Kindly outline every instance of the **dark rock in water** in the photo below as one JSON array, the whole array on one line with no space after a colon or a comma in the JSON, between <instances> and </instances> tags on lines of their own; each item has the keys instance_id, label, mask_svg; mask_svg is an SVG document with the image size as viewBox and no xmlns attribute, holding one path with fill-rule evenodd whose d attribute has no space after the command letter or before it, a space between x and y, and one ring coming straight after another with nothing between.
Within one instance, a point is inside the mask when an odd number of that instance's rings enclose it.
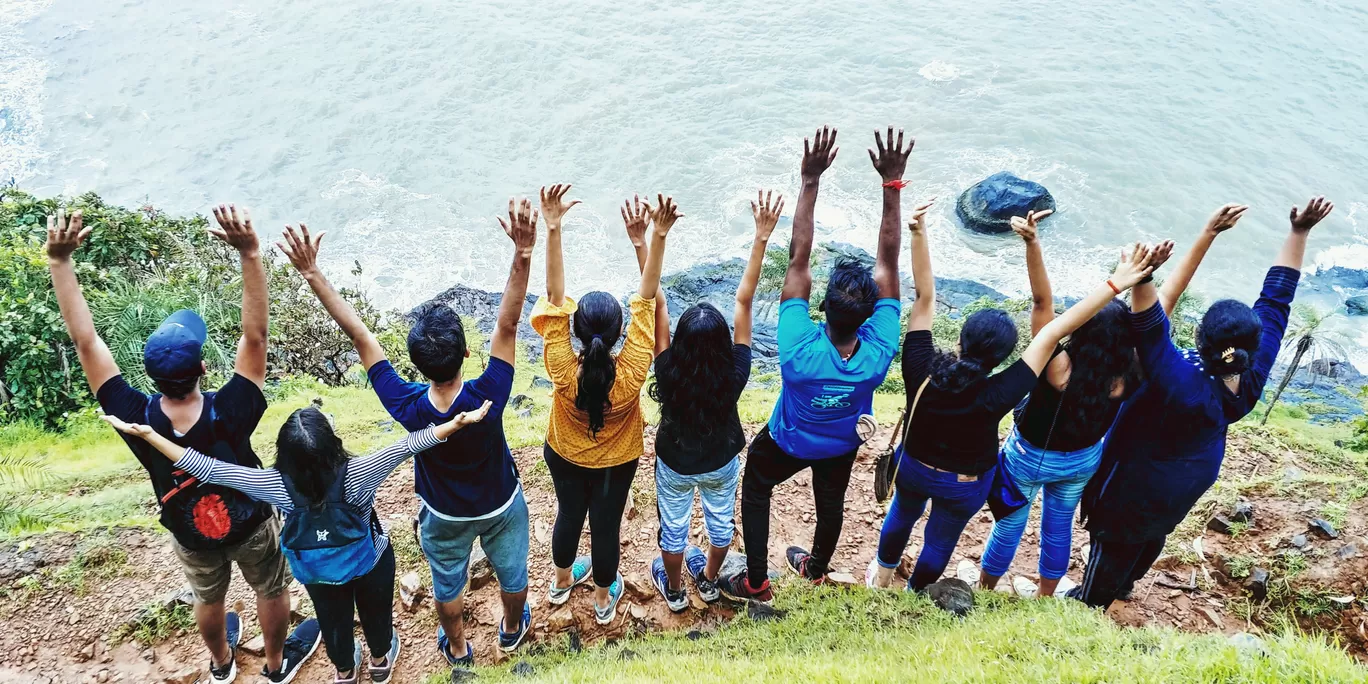
<instances>
[{"instance_id":1,"label":"dark rock in water","mask_svg":"<svg viewBox=\"0 0 1368 684\"><path fill-rule=\"evenodd\" d=\"M1248 523L1252 522L1254 515L1254 509L1251 503L1245 501L1241 501L1236 503L1229 516L1231 522Z\"/></svg>"},{"instance_id":2,"label":"dark rock in water","mask_svg":"<svg viewBox=\"0 0 1368 684\"><path fill-rule=\"evenodd\" d=\"M1263 568L1256 567L1251 569L1250 574L1244 585L1245 589L1256 602L1263 602L1267 597L1270 576L1268 571Z\"/></svg>"},{"instance_id":3,"label":"dark rock in water","mask_svg":"<svg viewBox=\"0 0 1368 684\"><path fill-rule=\"evenodd\" d=\"M1349 316L1368 316L1368 295L1356 295L1345 300L1346 311Z\"/></svg>"},{"instance_id":4,"label":"dark rock in water","mask_svg":"<svg viewBox=\"0 0 1368 684\"><path fill-rule=\"evenodd\" d=\"M515 675L522 677L530 677L534 675L535 669L531 663L524 661L520 661L513 666L512 671Z\"/></svg>"},{"instance_id":5,"label":"dark rock in water","mask_svg":"<svg viewBox=\"0 0 1368 684\"><path fill-rule=\"evenodd\" d=\"M967 583L956 578L944 578L925 588L926 595L939 607L958 616L967 615L973 608L973 590Z\"/></svg>"},{"instance_id":6,"label":"dark rock in water","mask_svg":"<svg viewBox=\"0 0 1368 684\"><path fill-rule=\"evenodd\" d=\"M1364 406L1358 398L1360 392L1368 383L1368 378L1347 360L1321 357L1302 367L1294 374L1281 398L1281 402L1305 410L1314 424L1333 424L1347 422L1363 414ZM1284 363L1274 369L1270 377L1273 381L1268 384L1275 386L1286 373L1289 366ZM1274 389L1266 389L1265 401Z\"/></svg>"},{"instance_id":7,"label":"dark rock in water","mask_svg":"<svg viewBox=\"0 0 1368 684\"><path fill-rule=\"evenodd\" d=\"M821 272L829 271L836 261L843 260L854 261L866 267L872 269L875 264L875 257L863 249L847 243L824 243L818 246L818 267Z\"/></svg>"},{"instance_id":8,"label":"dark rock in water","mask_svg":"<svg viewBox=\"0 0 1368 684\"><path fill-rule=\"evenodd\" d=\"M936 278L936 293L938 303L953 309L961 309L981 299L987 299L997 303L1005 301L1009 298L1004 294L990 287L974 281L945 278Z\"/></svg>"},{"instance_id":9,"label":"dark rock in water","mask_svg":"<svg viewBox=\"0 0 1368 684\"><path fill-rule=\"evenodd\" d=\"M1339 534L1331 523L1323 519L1315 519L1309 523L1309 529L1314 532L1319 536L1325 539L1335 539L1339 537Z\"/></svg>"},{"instance_id":10,"label":"dark rock in water","mask_svg":"<svg viewBox=\"0 0 1368 684\"><path fill-rule=\"evenodd\" d=\"M1368 377L1364 376L1353 364L1346 360L1329 358L1317 358L1306 366L1306 371L1314 375L1356 385L1361 385L1368 381Z\"/></svg>"},{"instance_id":11,"label":"dark rock in water","mask_svg":"<svg viewBox=\"0 0 1368 684\"><path fill-rule=\"evenodd\" d=\"M747 603L747 614L751 620L759 622L769 621L783 619L786 615L786 611L779 610L766 603L752 600Z\"/></svg>"},{"instance_id":12,"label":"dark rock in water","mask_svg":"<svg viewBox=\"0 0 1368 684\"><path fill-rule=\"evenodd\" d=\"M1207 523L1207 529L1223 534L1228 535L1232 533L1232 529L1233 521L1223 515L1216 515Z\"/></svg>"},{"instance_id":13,"label":"dark rock in water","mask_svg":"<svg viewBox=\"0 0 1368 684\"><path fill-rule=\"evenodd\" d=\"M1368 290L1368 270L1356 269L1338 266L1321 269L1303 276L1301 288L1309 292L1323 292Z\"/></svg>"},{"instance_id":14,"label":"dark rock in water","mask_svg":"<svg viewBox=\"0 0 1368 684\"><path fill-rule=\"evenodd\" d=\"M957 203L957 215L966 227L980 233L1005 233L1010 231L1010 218L1014 216L1025 216L1028 211L1055 209L1055 201L1048 191L1040 184L1022 179L1005 171L993 175L970 187L961 194Z\"/></svg>"},{"instance_id":15,"label":"dark rock in water","mask_svg":"<svg viewBox=\"0 0 1368 684\"><path fill-rule=\"evenodd\" d=\"M410 318L426 307L437 304L445 304L462 316L474 319L478 330L488 339L496 325L499 307L503 297L502 292L489 292L457 284L410 311ZM542 351L542 340L530 326L529 317L537 297L527 294L519 324L517 339L527 345L529 358L540 358Z\"/></svg>"},{"instance_id":16,"label":"dark rock in water","mask_svg":"<svg viewBox=\"0 0 1368 684\"><path fill-rule=\"evenodd\" d=\"M539 376L534 376L530 384L530 388L535 389L552 389L554 386L549 379Z\"/></svg>"}]
</instances>

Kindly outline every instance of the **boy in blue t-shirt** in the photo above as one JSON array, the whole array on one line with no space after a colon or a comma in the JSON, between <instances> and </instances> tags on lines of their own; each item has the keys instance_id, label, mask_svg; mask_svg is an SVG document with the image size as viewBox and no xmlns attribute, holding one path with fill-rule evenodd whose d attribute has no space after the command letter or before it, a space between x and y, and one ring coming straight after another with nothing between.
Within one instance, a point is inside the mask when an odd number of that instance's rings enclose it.
<instances>
[{"instance_id":1,"label":"boy in blue t-shirt","mask_svg":"<svg viewBox=\"0 0 1368 684\"><path fill-rule=\"evenodd\" d=\"M517 208L510 199L508 220L499 219L516 248L491 341L489 364L480 376L463 382L462 363L470 355L460 317L446 305L427 305L417 310L407 341L410 359L430 383L407 382L393 368L380 345L348 302L338 294L315 264L323 232L312 238L303 224L299 235L287 227L285 252L340 327L353 341L376 393L391 416L407 430L416 431L492 402L486 419L463 430L415 458L415 488L422 505L419 515L420 544L431 568L440 624L436 646L452 665L473 666L474 647L465 639L462 620L470 556L477 537L494 571L501 589L504 614L499 631L499 648L511 652L521 643L530 625L530 609L527 604L529 535L528 510L504 433L502 417L512 389L517 328L525 300L538 216L526 199Z\"/></svg>"},{"instance_id":2,"label":"boy in blue t-shirt","mask_svg":"<svg viewBox=\"0 0 1368 684\"><path fill-rule=\"evenodd\" d=\"M872 398L897 352L900 332L900 287L897 263L900 246L900 190L904 184L901 178L914 141L903 147L903 133L888 129L887 147L876 131L877 150L869 153L883 180L883 209L874 271L855 261L840 260L833 269L820 310L827 316L825 325L814 324L809 317L814 212L820 176L834 162L836 130L824 128L816 132L815 145L806 140L801 169L802 184L793 223L790 256L779 307L778 339L782 389L769 424L755 437L749 449L742 486L742 520L748 569L724 581L722 588L735 597L768 602L773 596L767 579L770 506L774 487L811 467L817 524L811 551L792 545L785 553L788 568L815 583L822 583L841 532L845 496L858 447L873 434Z\"/></svg>"}]
</instances>

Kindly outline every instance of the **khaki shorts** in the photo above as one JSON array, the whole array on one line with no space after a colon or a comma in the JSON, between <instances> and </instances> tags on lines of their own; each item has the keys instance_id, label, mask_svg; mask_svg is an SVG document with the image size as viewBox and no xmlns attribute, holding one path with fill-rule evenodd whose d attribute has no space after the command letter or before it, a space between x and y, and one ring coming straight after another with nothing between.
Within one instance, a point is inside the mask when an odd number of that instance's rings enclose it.
<instances>
[{"instance_id":1,"label":"khaki shorts","mask_svg":"<svg viewBox=\"0 0 1368 684\"><path fill-rule=\"evenodd\" d=\"M234 546L210 551L187 550L172 538L172 548L181 564L184 573L197 600L206 604L217 604L224 602L231 580L232 563L236 562L244 579L260 597L270 598L278 595L286 589L292 578L280 547L279 536L282 524L276 515L264 522L249 538Z\"/></svg>"}]
</instances>

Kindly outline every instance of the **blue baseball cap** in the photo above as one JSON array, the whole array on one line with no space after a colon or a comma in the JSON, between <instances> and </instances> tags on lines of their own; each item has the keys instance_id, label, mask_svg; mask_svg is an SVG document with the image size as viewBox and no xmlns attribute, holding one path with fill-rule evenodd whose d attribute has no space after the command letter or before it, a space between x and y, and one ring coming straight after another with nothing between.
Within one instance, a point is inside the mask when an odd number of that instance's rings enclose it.
<instances>
[{"instance_id":1,"label":"blue baseball cap","mask_svg":"<svg viewBox=\"0 0 1368 684\"><path fill-rule=\"evenodd\" d=\"M207 338L207 328L201 317L193 311L184 309L172 314L165 319L146 341L144 352L144 364L148 376L154 380L175 381L192 379L202 374L202 347Z\"/></svg>"}]
</instances>

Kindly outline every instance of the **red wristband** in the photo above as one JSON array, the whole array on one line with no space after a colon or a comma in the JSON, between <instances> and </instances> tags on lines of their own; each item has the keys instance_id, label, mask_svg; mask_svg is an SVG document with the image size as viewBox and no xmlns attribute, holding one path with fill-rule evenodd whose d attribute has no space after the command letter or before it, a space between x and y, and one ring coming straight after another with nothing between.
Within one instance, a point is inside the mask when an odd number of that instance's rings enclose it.
<instances>
[{"instance_id":1,"label":"red wristband","mask_svg":"<svg viewBox=\"0 0 1368 684\"><path fill-rule=\"evenodd\" d=\"M1118 296L1122 294L1122 290L1116 287L1116 286L1109 278L1106 283L1113 291Z\"/></svg>"},{"instance_id":2,"label":"red wristband","mask_svg":"<svg viewBox=\"0 0 1368 684\"><path fill-rule=\"evenodd\" d=\"M911 183L902 179L894 179L881 184L886 188L902 189Z\"/></svg>"}]
</instances>

